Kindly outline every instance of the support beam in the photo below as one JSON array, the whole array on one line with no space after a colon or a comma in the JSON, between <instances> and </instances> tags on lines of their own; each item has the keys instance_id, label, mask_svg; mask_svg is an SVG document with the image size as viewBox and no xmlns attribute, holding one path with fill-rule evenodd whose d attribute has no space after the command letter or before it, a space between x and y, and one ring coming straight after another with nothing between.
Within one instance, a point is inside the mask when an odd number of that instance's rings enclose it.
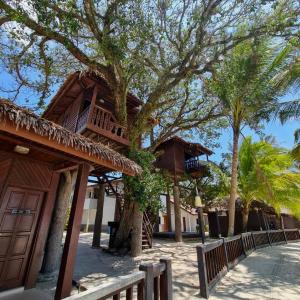
<instances>
[{"instance_id":1,"label":"support beam","mask_svg":"<svg viewBox=\"0 0 300 300\"><path fill-rule=\"evenodd\" d=\"M172 228L171 211L171 206L170 195L168 192L166 195L166 202L167 218L167 228L168 232L172 232Z\"/></svg>"},{"instance_id":2,"label":"support beam","mask_svg":"<svg viewBox=\"0 0 300 300\"><path fill-rule=\"evenodd\" d=\"M175 183L173 188L174 200L174 207L175 225L175 238L176 242L182 242L182 238L181 213L181 208L180 197L179 188Z\"/></svg>"},{"instance_id":3,"label":"support beam","mask_svg":"<svg viewBox=\"0 0 300 300\"><path fill-rule=\"evenodd\" d=\"M69 219L67 232L62 258L58 279L55 297L55 300L59 300L69 296L72 288L72 279L75 261L80 230L81 221L82 217L85 198L86 190L90 168L88 164L85 163L81 165L80 164L79 168L75 186L74 194Z\"/></svg>"},{"instance_id":4,"label":"support beam","mask_svg":"<svg viewBox=\"0 0 300 300\"><path fill-rule=\"evenodd\" d=\"M93 248L100 248L101 236L102 227L103 211L105 195L105 187L104 183L100 183L99 186L99 192L97 202L97 207L94 225L94 229L92 245Z\"/></svg>"}]
</instances>

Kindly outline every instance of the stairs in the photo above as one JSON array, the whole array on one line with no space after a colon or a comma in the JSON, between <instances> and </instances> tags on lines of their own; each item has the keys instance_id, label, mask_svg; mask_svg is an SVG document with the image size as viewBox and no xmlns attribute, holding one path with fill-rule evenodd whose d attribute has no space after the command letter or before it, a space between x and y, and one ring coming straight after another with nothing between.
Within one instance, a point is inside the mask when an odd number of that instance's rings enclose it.
<instances>
[{"instance_id":1,"label":"stairs","mask_svg":"<svg viewBox=\"0 0 300 300\"><path fill-rule=\"evenodd\" d=\"M115 221L109 223L115 223L114 228L118 227L118 223L120 219L124 205L124 195L118 191L118 188L113 187L109 180L106 178L107 185L105 190L107 195L115 195L116 199L115 215L114 218ZM153 231L154 227L154 226L151 222L149 217L145 211L143 214L142 235L142 250L152 248ZM110 241L112 241L114 237L112 236L114 235L113 230L110 234Z\"/></svg>"},{"instance_id":2,"label":"stairs","mask_svg":"<svg viewBox=\"0 0 300 300\"><path fill-rule=\"evenodd\" d=\"M152 248L153 230L153 226L149 219L149 218L146 212L144 212L143 216L142 235L142 250Z\"/></svg>"}]
</instances>

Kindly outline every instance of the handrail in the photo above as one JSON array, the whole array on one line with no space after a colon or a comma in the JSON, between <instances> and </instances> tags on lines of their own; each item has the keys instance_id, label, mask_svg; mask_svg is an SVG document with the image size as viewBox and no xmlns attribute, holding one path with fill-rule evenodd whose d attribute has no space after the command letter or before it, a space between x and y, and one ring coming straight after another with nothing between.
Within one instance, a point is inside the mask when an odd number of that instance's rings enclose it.
<instances>
[{"instance_id":1,"label":"handrail","mask_svg":"<svg viewBox=\"0 0 300 300\"><path fill-rule=\"evenodd\" d=\"M232 268L241 260L260 247L266 247L270 245L277 245L281 243L288 243L288 241L293 241L300 240L300 233L299 229L291 229L287 230L278 230L260 231L243 233L234 237L224 238L213 243L197 246L198 269L200 286L200 295L208 300L209 292L216 283Z\"/></svg>"},{"instance_id":2,"label":"handrail","mask_svg":"<svg viewBox=\"0 0 300 300\"><path fill-rule=\"evenodd\" d=\"M129 144L127 131L127 127L120 125L117 121L114 115L108 110L97 105L90 104L80 115L79 114L76 129L76 133L86 127L87 128L98 133L99 134L111 139L115 140L124 144Z\"/></svg>"},{"instance_id":3,"label":"handrail","mask_svg":"<svg viewBox=\"0 0 300 300\"><path fill-rule=\"evenodd\" d=\"M160 259L160 262L155 264L144 264L140 265L139 270L131 274L111 279L111 280L96 287L64 299L69 300L98 300L112 299L120 299L122 291L126 293L126 300L133 299L141 300L142 299L147 300L158 299L171 300L173 299L172 278L172 273L171 260L167 259ZM135 286L137 289L137 295L133 293Z\"/></svg>"}]
</instances>

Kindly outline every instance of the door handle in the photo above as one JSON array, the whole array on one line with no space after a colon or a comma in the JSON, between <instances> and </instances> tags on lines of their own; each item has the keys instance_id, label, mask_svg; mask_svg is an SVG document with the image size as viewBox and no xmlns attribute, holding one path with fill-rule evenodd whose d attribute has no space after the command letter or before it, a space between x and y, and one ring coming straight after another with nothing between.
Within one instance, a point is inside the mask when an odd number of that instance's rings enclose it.
<instances>
[{"instance_id":1,"label":"door handle","mask_svg":"<svg viewBox=\"0 0 300 300\"><path fill-rule=\"evenodd\" d=\"M29 209L24 210L20 209L12 209L11 213L14 214L25 215L29 215L31 214L31 210Z\"/></svg>"}]
</instances>

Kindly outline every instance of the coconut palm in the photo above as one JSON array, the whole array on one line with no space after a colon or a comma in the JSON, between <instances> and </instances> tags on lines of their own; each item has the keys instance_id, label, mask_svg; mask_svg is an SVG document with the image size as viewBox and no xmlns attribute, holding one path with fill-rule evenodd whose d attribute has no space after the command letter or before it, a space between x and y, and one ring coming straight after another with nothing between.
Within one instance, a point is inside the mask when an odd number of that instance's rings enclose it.
<instances>
[{"instance_id":1,"label":"coconut palm","mask_svg":"<svg viewBox=\"0 0 300 300\"><path fill-rule=\"evenodd\" d=\"M289 42L277 56L277 60L280 61L285 60L287 62L283 70L277 74L274 78L274 82L280 89L291 90L298 92L300 87L300 43L298 39L293 39L289 41ZM279 117L281 122L284 123L291 119L300 119L300 99L296 99L296 100L284 102L279 104L277 112L276 112ZM294 132L295 141L296 145L292 152L295 158L300 162L300 128Z\"/></svg>"},{"instance_id":2,"label":"coconut palm","mask_svg":"<svg viewBox=\"0 0 300 300\"><path fill-rule=\"evenodd\" d=\"M224 113L227 117L231 127L233 135L232 152L231 189L228 207L229 215L229 222L228 235L233 235L234 231L235 203L237 196L238 162L238 155L239 139L242 128L246 125L255 128L261 119L268 118L270 112L278 102L277 99L281 94L281 89L276 87L272 80L275 76L283 67L282 60L275 64L273 60L275 51L270 45L269 40L260 40L255 39L240 44L232 50L232 53L216 66L212 78L208 80L207 85L208 91L219 99L223 109Z\"/></svg>"},{"instance_id":3,"label":"coconut palm","mask_svg":"<svg viewBox=\"0 0 300 300\"><path fill-rule=\"evenodd\" d=\"M243 227L245 231L247 227L249 208L252 201L262 201L274 207L277 212L282 208L288 208L295 216L300 217L300 173L293 171L293 159L288 151L282 148L273 145L265 141L261 141L253 144L250 136L244 139L239 151L238 189L239 196L243 204Z\"/></svg>"}]
</instances>

